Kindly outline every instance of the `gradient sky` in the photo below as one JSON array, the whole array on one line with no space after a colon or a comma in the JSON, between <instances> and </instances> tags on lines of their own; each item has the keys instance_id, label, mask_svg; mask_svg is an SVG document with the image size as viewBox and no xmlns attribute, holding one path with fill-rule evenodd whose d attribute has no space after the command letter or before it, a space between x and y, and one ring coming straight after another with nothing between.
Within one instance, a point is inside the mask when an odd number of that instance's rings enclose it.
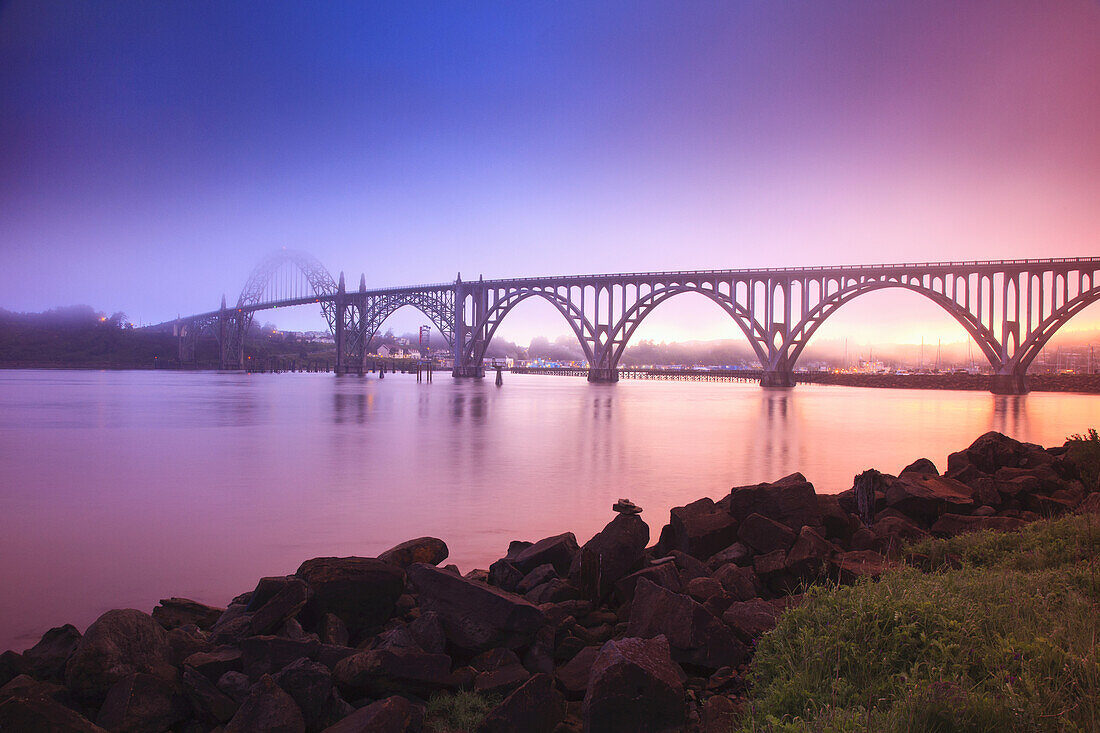
<instances>
[{"instance_id":1,"label":"gradient sky","mask_svg":"<svg viewBox=\"0 0 1100 733\"><path fill-rule=\"evenodd\" d=\"M662 2L386 3L66 2L15 0L0 3L0 307L24 311L82 302L147 323L216 307L222 292L234 301L250 270L267 252L283 245L312 252L333 271L380 286L486 276L1100 254L1100 4L1094 0L859 2ZM872 338L959 336L955 321L910 293L876 293L835 318ZM637 335L657 339L732 337L738 332L712 305L685 298L662 307ZM499 333L525 343L533 333L562 334L568 329L549 305L528 301ZM313 311L275 319L284 327L306 327L321 320ZM406 312L392 321L399 331L425 319ZM1100 324L1096 305L1074 327Z\"/></svg>"}]
</instances>

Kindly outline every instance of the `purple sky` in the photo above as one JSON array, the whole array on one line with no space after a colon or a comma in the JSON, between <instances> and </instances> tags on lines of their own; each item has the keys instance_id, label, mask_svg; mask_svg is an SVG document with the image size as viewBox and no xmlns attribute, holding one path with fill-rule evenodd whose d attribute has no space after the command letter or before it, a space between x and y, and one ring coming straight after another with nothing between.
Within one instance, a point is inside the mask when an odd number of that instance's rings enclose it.
<instances>
[{"instance_id":1,"label":"purple sky","mask_svg":"<svg viewBox=\"0 0 1100 733\"><path fill-rule=\"evenodd\" d=\"M223 291L234 301L250 270L267 252L283 245L312 252L333 271L380 286L484 276L981 258L1097 255L1100 251L1100 4L1094 0L862 2L382 3L65 2L14 0L0 5L0 307L25 311L83 302L148 323L215 307ZM934 339L963 333L948 316L910 293L876 293L848 307L820 333ZM711 305L684 297L647 320L638 338L733 338L738 331ZM568 329L550 305L527 302L501 327L500 335L526 342L535 331L555 336ZM307 327L321 320L312 311L275 318L284 327ZM399 331L425 319L403 311L391 324ZM1073 327L1096 326L1100 313L1095 305Z\"/></svg>"}]
</instances>

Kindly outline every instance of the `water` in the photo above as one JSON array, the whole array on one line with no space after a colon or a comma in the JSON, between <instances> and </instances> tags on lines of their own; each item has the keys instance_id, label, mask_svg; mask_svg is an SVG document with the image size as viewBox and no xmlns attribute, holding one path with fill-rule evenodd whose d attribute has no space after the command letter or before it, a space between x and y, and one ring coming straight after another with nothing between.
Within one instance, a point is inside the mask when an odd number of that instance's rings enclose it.
<instances>
[{"instance_id":1,"label":"water","mask_svg":"<svg viewBox=\"0 0 1100 733\"><path fill-rule=\"evenodd\" d=\"M30 647L47 628L70 621L82 629L106 609L129 606L149 611L162 597L181 596L221 605L263 576L293 573L302 561L315 556L374 555L401 541L426 534L444 538L461 570L488 566L514 538L532 540L569 530L583 542L612 518L611 503L623 496L641 504L654 541L673 507L703 496L720 497L735 485L772 480L799 469L824 493L845 490L856 473L873 466L893 473L922 455L945 467L946 455L991 429L1050 446L1098 422L1100 396L1042 393L1006 398L986 393L867 389L804 385L783 393L745 384L639 381L594 386L579 378L506 374L504 387L437 374L434 384L418 384L412 376L390 374L383 380L315 374L261 375L155 372L3 371L0 382L0 649Z\"/></svg>"}]
</instances>

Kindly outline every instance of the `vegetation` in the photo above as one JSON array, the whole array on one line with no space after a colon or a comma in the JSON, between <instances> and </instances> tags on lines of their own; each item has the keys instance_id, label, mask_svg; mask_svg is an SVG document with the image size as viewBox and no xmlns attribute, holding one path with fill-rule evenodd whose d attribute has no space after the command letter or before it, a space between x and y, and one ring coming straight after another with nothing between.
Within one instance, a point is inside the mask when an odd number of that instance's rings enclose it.
<instances>
[{"instance_id":1,"label":"vegetation","mask_svg":"<svg viewBox=\"0 0 1100 733\"><path fill-rule=\"evenodd\" d=\"M491 710L501 702L501 697L493 695L483 695L467 691L460 691L454 694L435 694L429 699L425 719L425 729L433 733L461 733L475 730Z\"/></svg>"},{"instance_id":2,"label":"vegetation","mask_svg":"<svg viewBox=\"0 0 1100 733\"><path fill-rule=\"evenodd\" d=\"M1100 433L1094 428L1088 431L1086 435L1075 434L1069 437L1066 443L1067 457L1077 468L1088 491L1100 491Z\"/></svg>"},{"instance_id":3,"label":"vegetation","mask_svg":"<svg viewBox=\"0 0 1100 733\"><path fill-rule=\"evenodd\" d=\"M761 638L753 664L751 696L742 729L756 731L1100 731L1100 613L1100 530L1094 516L1084 515L1034 524L1016 533L979 532L946 540L927 540L912 549L932 558L952 558L952 564L930 574L908 566L886 573L880 580L847 587L814 587L799 607L784 614L775 630Z\"/></svg>"}]
</instances>

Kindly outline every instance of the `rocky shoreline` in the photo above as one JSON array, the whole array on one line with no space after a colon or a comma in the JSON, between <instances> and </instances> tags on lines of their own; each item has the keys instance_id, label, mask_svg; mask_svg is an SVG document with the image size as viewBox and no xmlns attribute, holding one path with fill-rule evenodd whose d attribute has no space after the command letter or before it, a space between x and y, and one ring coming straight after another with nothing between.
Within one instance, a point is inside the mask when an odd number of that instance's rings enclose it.
<instances>
[{"instance_id":1,"label":"rocky shoreline","mask_svg":"<svg viewBox=\"0 0 1100 733\"><path fill-rule=\"evenodd\" d=\"M763 484L736 487L718 501L707 498L674 509L654 544L640 509L624 499L615 505L616 517L582 547L571 532L533 542L517 541L487 569L467 572L444 565L449 549L439 538L412 539L375 558L316 558L304 562L292 576L263 578L222 609L179 598L165 599L149 614L133 609L108 611L82 634L72 625L51 629L33 649L0 654L0 731L355 732L444 730L424 721L427 700L470 690L498 702L476 730L563 733L575 731L729 731L736 724L756 638L772 628L783 610L798 604L806 584L820 581L850 583L904 562L927 568L930 560L903 549L910 541L983 529L1012 531L1036 520L1070 512L1100 512L1100 492L1087 493L1067 447L1044 448L990 432L950 457L945 472L921 458L895 476L871 470L856 477L853 488L838 495L819 495L801 473Z\"/></svg>"}]
</instances>

